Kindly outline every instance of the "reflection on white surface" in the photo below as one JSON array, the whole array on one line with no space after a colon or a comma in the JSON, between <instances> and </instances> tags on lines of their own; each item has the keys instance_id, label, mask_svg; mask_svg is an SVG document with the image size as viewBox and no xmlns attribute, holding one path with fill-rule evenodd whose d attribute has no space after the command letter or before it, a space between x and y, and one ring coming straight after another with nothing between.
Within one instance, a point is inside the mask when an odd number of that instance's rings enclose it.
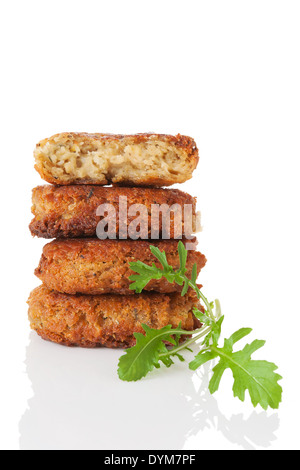
<instances>
[{"instance_id":1,"label":"reflection on white surface","mask_svg":"<svg viewBox=\"0 0 300 470\"><path fill-rule=\"evenodd\" d=\"M32 384L33 397L29 399L28 408L20 420L20 449L46 450L51 449L64 450L131 449L180 450L192 441L194 450L204 448L200 438L207 429L214 429L221 433L226 440L245 449L253 449L257 446L268 447L276 439L275 432L280 424L277 414L268 415L262 411L253 411L247 419L241 414L233 415L228 419L221 413L216 399L207 390L207 374L194 374L181 364L173 366L166 374L155 371L147 378L136 383L125 383L119 380L116 373L120 351L103 349L92 350L75 348L68 348L43 341L32 332L27 350L26 359L27 373Z\"/></svg>"}]
</instances>

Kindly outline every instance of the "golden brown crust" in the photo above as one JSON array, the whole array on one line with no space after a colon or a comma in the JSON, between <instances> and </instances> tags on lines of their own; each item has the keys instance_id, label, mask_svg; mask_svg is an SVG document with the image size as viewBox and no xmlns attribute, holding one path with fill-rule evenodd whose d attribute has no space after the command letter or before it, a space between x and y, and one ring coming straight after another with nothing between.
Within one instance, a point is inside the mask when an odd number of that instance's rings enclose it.
<instances>
[{"instance_id":1,"label":"golden brown crust","mask_svg":"<svg viewBox=\"0 0 300 470\"><path fill-rule=\"evenodd\" d=\"M103 204L111 204L116 212L116 224L117 235L122 230L119 224L120 206L120 196L126 196L128 208L134 204L143 204L147 209L148 238L151 239L151 208L153 204L161 205L165 204L170 207L176 204L183 210L185 205L191 205L193 214L193 232L196 232L196 199L188 194L176 189L108 187L104 187L92 185L82 185L60 186L45 185L33 188L32 201L32 212L35 216L30 225L30 230L33 236L45 238L62 238L95 237L97 225L102 217L96 215L97 208ZM162 233L162 216L157 224L153 224L153 228L158 231L160 238ZM125 228L126 232L131 222L135 219L136 215L128 216L128 222ZM182 226L182 233L189 231L188 224L183 221ZM174 223L170 225L170 238L174 238Z\"/></svg>"},{"instance_id":2,"label":"golden brown crust","mask_svg":"<svg viewBox=\"0 0 300 470\"><path fill-rule=\"evenodd\" d=\"M145 186L166 186L184 182L191 178L199 159L198 150L195 142L191 137L179 135L174 136L163 134L145 133L132 135L76 133L68 133L64 132L43 140L38 143L34 152L36 163L35 167L43 179L49 183L62 185L69 184L96 184L103 185L112 183L124 185Z\"/></svg>"},{"instance_id":3,"label":"golden brown crust","mask_svg":"<svg viewBox=\"0 0 300 470\"><path fill-rule=\"evenodd\" d=\"M49 288L63 293L74 294L78 293L87 294L95 294L114 293L130 295L135 293L129 287L131 283L129 276L135 274L130 268L129 263L139 260L151 266L153 262L156 266L161 267L159 263L150 250L150 244L158 247L160 251L165 251L168 262L176 271L181 266L177 249L179 242L170 240L164 241L119 240L79 239L69 239L67 240L55 240L45 246L39 265L35 272L36 276ZM182 286L169 283L164 277L161 280L151 280L144 290L166 293L182 291ZM197 263L198 273L205 266L206 258L199 252L189 250L187 260L187 276L191 277L193 265ZM196 246L196 238L190 241Z\"/></svg>"},{"instance_id":4,"label":"golden brown crust","mask_svg":"<svg viewBox=\"0 0 300 470\"><path fill-rule=\"evenodd\" d=\"M191 331L199 327L199 321L195 319L192 311L194 307L200 307L197 299L193 296L182 296L177 293L170 294L146 293L133 296L125 296L108 294L95 296L81 295L72 296L51 291L42 285L31 292L28 302L29 306L29 318L31 326L42 338L69 346L94 347L100 346L125 348L135 345L134 332L145 333L141 325L146 323L149 327L158 329L169 324L176 328L180 323L184 330Z\"/></svg>"}]
</instances>

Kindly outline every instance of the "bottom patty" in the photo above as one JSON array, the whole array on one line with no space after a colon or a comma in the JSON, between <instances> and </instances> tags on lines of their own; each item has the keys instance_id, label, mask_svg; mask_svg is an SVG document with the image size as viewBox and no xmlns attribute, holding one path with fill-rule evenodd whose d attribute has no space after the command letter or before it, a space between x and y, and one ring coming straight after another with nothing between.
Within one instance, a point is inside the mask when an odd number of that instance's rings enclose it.
<instances>
[{"instance_id":1,"label":"bottom patty","mask_svg":"<svg viewBox=\"0 0 300 470\"><path fill-rule=\"evenodd\" d=\"M103 346L113 348L125 348L133 346L136 342L133 332L145 333L141 324L146 324L151 328L159 329L167 325L177 327L180 323L183 330L191 331L200 326L199 321L193 316L193 307L200 308L199 301L193 296L182 296L178 293L165 294L157 293L145 293L130 296L110 294L96 295L70 295L48 290L43 284L31 292L28 302L29 306L29 318L31 327L43 338L51 341L69 346L92 347Z\"/></svg>"}]
</instances>

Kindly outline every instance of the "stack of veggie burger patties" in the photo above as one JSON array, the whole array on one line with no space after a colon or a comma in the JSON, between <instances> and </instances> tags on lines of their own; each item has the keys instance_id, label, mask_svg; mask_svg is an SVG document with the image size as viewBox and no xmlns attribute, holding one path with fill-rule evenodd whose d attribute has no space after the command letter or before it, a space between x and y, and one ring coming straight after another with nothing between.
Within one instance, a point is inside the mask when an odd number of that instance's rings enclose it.
<instances>
[{"instance_id":1,"label":"stack of veggie burger patties","mask_svg":"<svg viewBox=\"0 0 300 470\"><path fill-rule=\"evenodd\" d=\"M206 261L205 256L195 250L196 240L184 236L187 222L182 218L181 225L183 236L178 237L178 227L175 223L176 215L187 207L191 208L193 230L196 222L196 200L192 196L176 189L161 188L189 180L198 162L198 152L195 142L190 137L151 134L119 135L74 133L61 133L37 143L35 151L36 169L48 184L34 188L32 210L34 217L30 225L31 235L54 240L44 246L43 253L35 274L43 283L30 294L28 302L31 327L43 338L69 346L95 347L100 346L127 348L135 344L134 332L145 333L142 324L157 329L170 325L190 331L199 326L193 314L193 307L199 307L198 299L190 294L181 297L182 287L163 278L151 280L140 294L130 289L131 282L129 278L134 274L129 263L139 261L151 265L161 265L150 249L152 245L165 252L168 263L175 269L179 269L178 238L187 246L193 244L194 249L189 249L187 257L187 276L191 276L193 266L197 263L198 275ZM154 221L153 208L165 208ZM169 216L170 222L169 230L164 231L164 223Z\"/></svg>"}]
</instances>

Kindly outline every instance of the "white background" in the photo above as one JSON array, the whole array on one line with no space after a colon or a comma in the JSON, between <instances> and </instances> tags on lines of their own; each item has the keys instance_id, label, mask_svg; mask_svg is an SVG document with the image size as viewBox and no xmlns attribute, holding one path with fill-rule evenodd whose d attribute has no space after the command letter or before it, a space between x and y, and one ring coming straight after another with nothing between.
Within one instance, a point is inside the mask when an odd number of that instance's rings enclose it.
<instances>
[{"instance_id":1,"label":"white background","mask_svg":"<svg viewBox=\"0 0 300 470\"><path fill-rule=\"evenodd\" d=\"M299 258L300 42L300 2L288 0L214 1L189 0L113 1L88 0L14 1L0 2L1 75L1 388L0 448L5 449L224 449L299 449ZM29 292L40 282L33 276L45 241L32 238L28 230L30 220L31 188L43 182L33 168L33 148L39 140L61 131L128 133L144 132L179 133L195 137L201 158L193 179L180 187L198 198L204 230L199 237L199 248L209 259L200 279L209 299L219 298L225 315L224 332L226 337L241 326L250 326L254 330L251 337L268 340L255 357L276 362L283 377L283 403L278 411L253 410L248 398L244 404L232 397L230 372L225 376L219 391L212 397L207 391L209 369L193 374L184 363L153 374L142 382L126 384L119 381L116 372L120 351L70 349L45 342L29 331L26 302Z\"/></svg>"}]
</instances>

